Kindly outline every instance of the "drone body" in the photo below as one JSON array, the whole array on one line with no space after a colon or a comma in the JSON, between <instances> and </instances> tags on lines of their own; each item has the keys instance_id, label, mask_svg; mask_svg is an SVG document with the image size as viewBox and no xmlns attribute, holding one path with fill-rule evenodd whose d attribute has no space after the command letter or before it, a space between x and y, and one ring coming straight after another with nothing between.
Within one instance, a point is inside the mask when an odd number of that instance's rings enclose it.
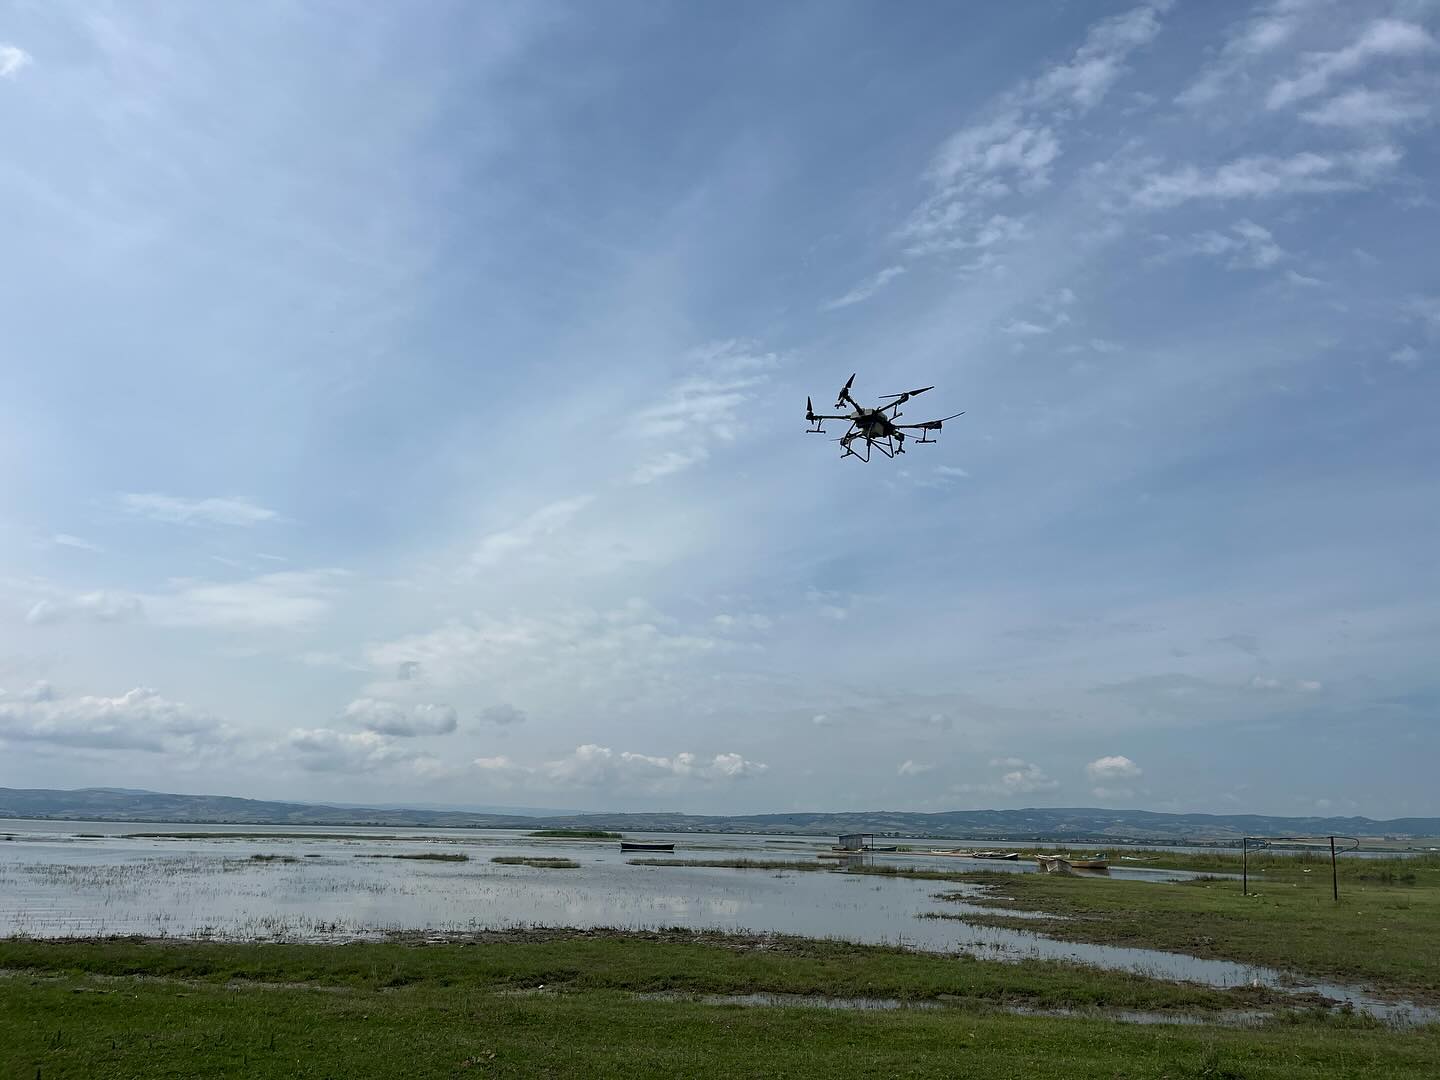
<instances>
[{"instance_id":1,"label":"drone body","mask_svg":"<svg viewBox=\"0 0 1440 1080\"><path fill-rule=\"evenodd\" d=\"M825 433L822 425L825 420L847 420L851 426L838 440L844 451L843 457L855 457L868 463L871 450L877 449L890 458L905 452L905 431L920 431L919 443L934 443L931 433L940 431L944 422L964 414L958 413L948 417L916 424L899 424L895 422L900 416L899 407L913 397L934 388L929 386L902 393L881 396L896 399L874 409L863 407L849 393L856 377L853 373L839 393L835 408L851 407L849 414L833 415L814 414L811 400L807 398L806 421L816 425L808 430L812 433ZM857 452L854 445L859 440L863 453Z\"/></svg>"}]
</instances>

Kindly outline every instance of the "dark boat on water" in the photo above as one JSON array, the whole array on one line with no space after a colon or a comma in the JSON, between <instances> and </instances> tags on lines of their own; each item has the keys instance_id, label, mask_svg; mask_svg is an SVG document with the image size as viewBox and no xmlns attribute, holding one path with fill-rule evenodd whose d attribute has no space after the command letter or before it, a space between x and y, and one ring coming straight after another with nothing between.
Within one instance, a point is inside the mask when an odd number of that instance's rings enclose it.
<instances>
[{"instance_id":1,"label":"dark boat on water","mask_svg":"<svg viewBox=\"0 0 1440 1080\"><path fill-rule=\"evenodd\" d=\"M620 847L621 851L674 852L675 843L636 841L622 841Z\"/></svg>"}]
</instances>

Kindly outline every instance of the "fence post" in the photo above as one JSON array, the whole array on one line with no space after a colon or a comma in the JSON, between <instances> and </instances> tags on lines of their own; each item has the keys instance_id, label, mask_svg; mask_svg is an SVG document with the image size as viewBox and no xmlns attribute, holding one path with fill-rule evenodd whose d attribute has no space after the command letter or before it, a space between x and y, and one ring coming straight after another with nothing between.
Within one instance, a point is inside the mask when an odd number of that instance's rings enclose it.
<instances>
[{"instance_id":1,"label":"fence post","mask_svg":"<svg viewBox=\"0 0 1440 1080\"><path fill-rule=\"evenodd\" d=\"M1338 874L1336 863L1335 836L1329 836L1332 867L1332 888L1334 901L1338 903Z\"/></svg>"},{"instance_id":2,"label":"fence post","mask_svg":"<svg viewBox=\"0 0 1440 1080\"><path fill-rule=\"evenodd\" d=\"M1248 837L1242 837L1242 895L1248 896Z\"/></svg>"}]
</instances>

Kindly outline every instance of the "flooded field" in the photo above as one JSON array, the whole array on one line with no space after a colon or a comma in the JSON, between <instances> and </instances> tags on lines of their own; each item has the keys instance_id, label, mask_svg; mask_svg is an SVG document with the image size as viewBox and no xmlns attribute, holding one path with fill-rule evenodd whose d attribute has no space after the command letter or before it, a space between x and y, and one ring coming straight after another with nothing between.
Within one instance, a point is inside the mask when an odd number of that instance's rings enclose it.
<instances>
[{"instance_id":1,"label":"flooded field","mask_svg":"<svg viewBox=\"0 0 1440 1080\"><path fill-rule=\"evenodd\" d=\"M0 936L55 937L129 935L269 941L369 941L399 932L427 931L438 935L532 927L651 929L676 927L825 938L972 954L989 959L1059 959L1224 987L1251 984L1316 990L1386 1016L1398 1010L1345 987L1295 986L1280 971L1147 949L1063 942L1034 933L971 924L964 916L992 913L963 901L979 889L962 884L830 871L635 865L615 841L541 840L510 831L415 832L390 829L184 827L16 821L0 823ZM832 839L670 834L635 838L675 843L675 859L747 858L815 863ZM864 857L899 866L1034 872L1035 865L897 854ZM1188 873L1118 866L1111 876L1152 881L1158 890ZM553 867L518 860L554 861ZM961 898L939 900L941 890Z\"/></svg>"}]
</instances>

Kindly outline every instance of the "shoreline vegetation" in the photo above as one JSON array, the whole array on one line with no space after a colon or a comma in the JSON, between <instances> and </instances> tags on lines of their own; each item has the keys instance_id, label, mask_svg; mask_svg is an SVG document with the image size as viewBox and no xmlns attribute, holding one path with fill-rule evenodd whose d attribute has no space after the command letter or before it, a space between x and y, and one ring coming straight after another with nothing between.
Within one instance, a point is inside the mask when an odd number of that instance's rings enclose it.
<instances>
[{"instance_id":1,"label":"shoreline vegetation","mask_svg":"<svg viewBox=\"0 0 1440 1080\"><path fill-rule=\"evenodd\" d=\"M622 833L595 829L580 829L556 828L538 830L528 833L528 837L538 839L621 840Z\"/></svg>"},{"instance_id":2,"label":"shoreline vegetation","mask_svg":"<svg viewBox=\"0 0 1440 1080\"><path fill-rule=\"evenodd\" d=\"M833 942L674 930L653 932L540 930L455 936L433 944L419 934L388 942L335 945L230 944L136 939L0 941L0 1015L7 1016L7 1037L0 1041L0 1075L57 1077L103 1075L370 1076L404 1074L418 1077L564 1075L608 1077L860 1076L1093 1078L1132 1077L1429 1077L1440 1057L1440 1026L1399 1030L1362 1017L1327 1014L1279 991L1247 987L1220 990L1055 962L1006 963ZM752 1007L756 995L783 995L774 1006ZM1149 1021L1142 1037L1128 1018Z\"/></svg>"}]
</instances>

